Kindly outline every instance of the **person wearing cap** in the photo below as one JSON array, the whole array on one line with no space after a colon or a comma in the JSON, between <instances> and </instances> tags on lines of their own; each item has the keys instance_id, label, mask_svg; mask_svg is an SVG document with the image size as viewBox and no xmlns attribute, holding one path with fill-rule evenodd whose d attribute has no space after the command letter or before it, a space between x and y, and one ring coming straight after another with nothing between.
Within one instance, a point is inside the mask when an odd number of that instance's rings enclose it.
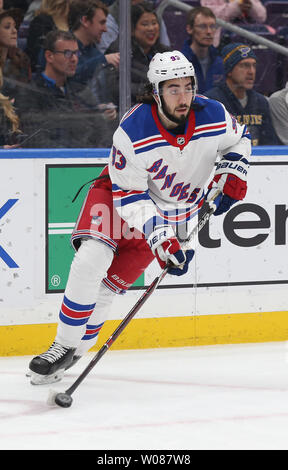
<instances>
[{"instance_id":1,"label":"person wearing cap","mask_svg":"<svg viewBox=\"0 0 288 470\"><path fill-rule=\"evenodd\" d=\"M168 275L177 276L188 274L187 282L191 282L189 268L194 256L195 242L194 237L184 249L181 244L197 226L197 215L205 200L216 216L226 213L231 206L244 198L247 190L247 176L251 151L250 137L245 125L241 125L230 115L222 104L196 95L196 80L194 67L180 51L156 53L150 62L147 75L148 81L144 94L136 105L124 115L114 135L108 165L90 187L76 223L71 239L75 251L60 311L56 337L49 350L33 358L29 365L32 384L44 384L60 380L68 368L96 343L98 335L107 317L115 295L125 293L155 258L159 264L159 269L168 268Z\"/></svg>"},{"instance_id":2,"label":"person wearing cap","mask_svg":"<svg viewBox=\"0 0 288 470\"><path fill-rule=\"evenodd\" d=\"M236 117L239 122L248 126L251 135L252 145L277 145L280 143L274 129L269 108L268 102L265 96L257 92L253 88L255 83L257 62L256 56L252 48L246 44L238 43L231 43L224 47L221 52L225 70L225 80L210 90L205 93L205 96L219 101L224 104L227 110Z\"/></svg>"}]
</instances>

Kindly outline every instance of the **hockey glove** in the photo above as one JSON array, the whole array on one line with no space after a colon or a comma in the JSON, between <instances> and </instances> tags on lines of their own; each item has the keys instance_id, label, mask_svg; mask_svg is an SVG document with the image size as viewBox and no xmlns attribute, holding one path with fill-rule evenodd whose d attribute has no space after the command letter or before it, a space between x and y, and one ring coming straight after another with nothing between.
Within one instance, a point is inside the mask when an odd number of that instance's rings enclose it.
<instances>
[{"instance_id":1,"label":"hockey glove","mask_svg":"<svg viewBox=\"0 0 288 470\"><path fill-rule=\"evenodd\" d=\"M247 176L249 167L249 163L243 155L233 152L229 152L218 162L213 181L208 186L209 191L206 195L206 199L211 207L215 208L214 215L218 215L222 214L230 209L230 207L238 201L244 199L247 191ZM213 200L212 200L216 192L220 190L221 194Z\"/></svg>"},{"instance_id":2,"label":"hockey glove","mask_svg":"<svg viewBox=\"0 0 288 470\"><path fill-rule=\"evenodd\" d=\"M195 251L193 249L185 251L186 259L184 264L183 267L176 267L172 266L168 271L169 274L174 275L180 276L186 274L188 271L190 261L193 259Z\"/></svg>"},{"instance_id":3,"label":"hockey glove","mask_svg":"<svg viewBox=\"0 0 288 470\"><path fill-rule=\"evenodd\" d=\"M216 210L214 212L214 216L220 215L228 211L232 205L241 200L245 197L247 190L247 182L232 174L219 174L214 177L213 181L209 184L208 189L209 189L206 197L207 203L211 202L216 206ZM221 190L221 193L213 202L212 199L215 194L215 192Z\"/></svg>"},{"instance_id":4,"label":"hockey glove","mask_svg":"<svg viewBox=\"0 0 288 470\"><path fill-rule=\"evenodd\" d=\"M157 259L163 270L167 263L171 264L171 267L168 272L170 274L179 276L185 274L188 270L188 266L194 255L194 250L190 250L185 253L182 249L175 235L173 228L167 224L162 226L157 226L148 238L148 243L154 255Z\"/></svg>"}]
</instances>

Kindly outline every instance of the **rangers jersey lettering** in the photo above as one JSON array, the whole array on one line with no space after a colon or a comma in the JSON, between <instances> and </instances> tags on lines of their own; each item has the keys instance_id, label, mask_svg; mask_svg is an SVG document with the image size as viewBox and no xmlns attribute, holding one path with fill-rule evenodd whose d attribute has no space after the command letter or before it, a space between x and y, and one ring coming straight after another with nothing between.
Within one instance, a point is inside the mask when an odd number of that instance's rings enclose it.
<instances>
[{"instance_id":1,"label":"rangers jersey lettering","mask_svg":"<svg viewBox=\"0 0 288 470\"><path fill-rule=\"evenodd\" d=\"M243 180L248 165L248 161L251 151L250 136L245 126L240 125L227 111L221 103L199 96L194 99L197 104L202 105L202 109L190 112L184 135L177 135L163 127L157 112L157 105L138 104L126 113L114 135L109 161L109 172L111 178L114 204L119 214L129 225L148 235L156 224L180 224L194 218L203 203L206 189L214 172L216 159L221 168L221 159L227 167L227 173L233 173ZM225 157L233 154L233 164L229 166Z\"/></svg>"}]
</instances>

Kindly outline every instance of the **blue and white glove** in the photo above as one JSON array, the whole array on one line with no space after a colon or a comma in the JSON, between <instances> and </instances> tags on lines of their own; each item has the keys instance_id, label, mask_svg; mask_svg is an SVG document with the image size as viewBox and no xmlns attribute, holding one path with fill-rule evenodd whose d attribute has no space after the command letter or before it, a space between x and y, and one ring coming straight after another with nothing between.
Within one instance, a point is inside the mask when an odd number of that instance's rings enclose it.
<instances>
[{"instance_id":1,"label":"blue and white glove","mask_svg":"<svg viewBox=\"0 0 288 470\"><path fill-rule=\"evenodd\" d=\"M172 226L166 225L156 226L154 230L150 235L147 241L154 255L157 259L162 269L167 265L167 263L171 264L171 268L168 270L169 274L180 276L187 273L189 264L194 255L194 250L183 251L176 237Z\"/></svg>"}]
</instances>

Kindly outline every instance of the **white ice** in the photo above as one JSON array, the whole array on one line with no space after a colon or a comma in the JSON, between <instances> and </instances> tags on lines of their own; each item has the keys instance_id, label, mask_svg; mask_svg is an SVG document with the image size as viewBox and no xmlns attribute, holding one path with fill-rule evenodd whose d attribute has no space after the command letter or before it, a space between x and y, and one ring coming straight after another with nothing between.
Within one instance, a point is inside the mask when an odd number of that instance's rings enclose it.
<instances>
[{"instance_id":1,"label":"white ice","mask_svg":"<svg viewBox=\"0 0 288 470\"><path fill-rule=\"evenodd\" d=\"M140 450L169 450L288 449L288 350L286 341L274 343L208 346L149 350L108 351L74 393L72 408L49 407L46 403L50 386L32 386L25 374L31 357L0 357L0 449L43 450L49 449ZM63 381L53 385L56 390L63 391L71 385L91 359L94 353L90 353L68 372Z\"/></svg>"}]
</instances>

